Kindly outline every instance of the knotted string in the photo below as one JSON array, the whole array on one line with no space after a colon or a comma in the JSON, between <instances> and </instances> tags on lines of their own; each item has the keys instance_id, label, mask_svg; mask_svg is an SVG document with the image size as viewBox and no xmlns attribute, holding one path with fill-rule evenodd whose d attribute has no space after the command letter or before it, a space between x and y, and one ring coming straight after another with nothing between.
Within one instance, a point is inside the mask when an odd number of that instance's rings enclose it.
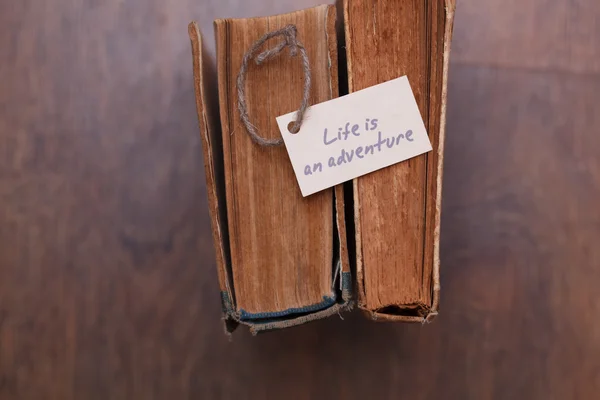
<instances>
[{"instance_id":1,"label":"knotted string","mask_svg":"<svg viewBox=\"0 0 600 400\"><path fill-rule=\"evenodd\" d=\"M292 133L297 133L300 129L309 100L311 81L311 74L309 61L306 50L302 44L297 40L297 30L295 25L288 25L280 29L270 32L266 34L255 42L245 53L237 79L238 106L241 120L245 126L248 133L253 141L258 145L267 147L272 146L280 146L283 142L283 138L273 139L266 139L260 136L255 126L250 122L250 118L248 114L246 102L245 87L246 74L249 63L267 40L279 36L283 36L283 40L274 47L259 54L255 59L256 64L259 65L277 56L285 47L289 47L289 52L290 56L296 56L299 51L302 58L304 77L304 89L300 107L296 113L296 117L289 128Z\"/></svg>"}]
</instances>

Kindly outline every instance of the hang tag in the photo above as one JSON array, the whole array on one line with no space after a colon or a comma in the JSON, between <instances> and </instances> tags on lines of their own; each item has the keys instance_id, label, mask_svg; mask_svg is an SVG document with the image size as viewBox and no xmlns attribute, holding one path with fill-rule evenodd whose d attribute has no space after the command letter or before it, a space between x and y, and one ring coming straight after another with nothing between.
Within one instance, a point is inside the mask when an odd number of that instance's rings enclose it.
<instances>
[{"instance_id":1,"label":"hang tag","mask_svg":"<svg viewBox=\"0 0 600 400\"><path fill-rule=\"evenodd\" d=\"M300 131L294 135L288 131L288 124L295 119L295 112L290 113L276 118L298 182L302 195L306 196L336 185L427 152L433 150L407 77L403 76L326 102L311 106L306 112Z\"/></svg>"}]
</instances>

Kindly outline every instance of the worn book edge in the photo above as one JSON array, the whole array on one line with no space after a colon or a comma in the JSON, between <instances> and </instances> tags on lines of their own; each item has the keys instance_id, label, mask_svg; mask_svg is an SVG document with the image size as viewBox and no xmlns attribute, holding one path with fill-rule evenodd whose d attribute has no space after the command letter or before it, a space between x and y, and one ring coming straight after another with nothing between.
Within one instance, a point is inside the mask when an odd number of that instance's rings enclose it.
<instances>
[{"instance_id":1,"label":"worn book edge","mask_svg":"<svg viewBox=\"0 0 600 400\"><path fill-rule=\"evenodd\" d=\"M210 71L214 77L214 67L208 63L208 58L204 48L201 33L196 22L191 22L188 27L188 31L192 47L194 86L197 112L204 159L206 185L213 240L215 248L215 254L219 285L221 289L221 299L226 332L231 332L237 327L237 323L229 313L230 306L233 302L233 294L231 276L227 268L230 261L228 245L228 235L226 219L226 207L219 206L219 198L224 198L224 189L222 159L222 150L219 152L220 142L220 125L218 121L218 110L213 110L212 105L216 103L216 86L208 88L209 82L216 82L209 75Z\"/></svg>"},{"instance_id":2,"label":"worn book edge","mask_svg":"<svg viewBox=\"0 0 600 400\"><path fill-rule=\"evenodd\" d=\"M325 298L321 304L304 307L291 311L307 313L290 316L287 312L265 313L265 319L259 320L247 319L248 316L236 311L235 292L233 285L228 243L226 205L218 199L225 199L225 185L223 175L223 157L220 136L222 134L218 117L211 113L211 101L216 105L216 88L211 87L212 91L208 94L208 82L216 82L206 77L207 72L207 56L202 46L202 36L196 22L191 22L188 29L192 45L192 49L196 103L203 149L209 210L216 253L216 260L223 312L226 332L230 333L240 324L248 325L253 334L265 331L298 325L335 314L352 307L352 278L349 265L344 208L343 190L341 185L335 186L333 196L335 215L333 216L336 228L337 260L331 260L336 272L333 281L335 288L335 298ZM335 34L336 19L334 6L319 6L328 7L326 15L326 32L329 50L329 59L331 99L338 96L337 38ZM224 20L215 20L215 29L220 23Z\"/></svg>"},{"instance_id":3,"label":"worn book edge","mask_svg":"<svg viewBox=\"0 0 600 400\"><path fill-rule=\"evenodd\" d=\"M440 296L440 261L439 252L441 212L442 186L443 159L445 136L445 131L447 100L447 86L450 52L454 18L456 6L456 0L445 0L445 10L446 14L444 32L443 69L440 121L436 189L437 194L434 221L434 242L432 280L432 303L428 314L424 317L377 312L366 307L362 253L362 242L361 235L360 218L355 218L356 246L356 285L358 307L372 319L377 321L430 322L438 315ZM349 15L349 0L343 0L343 10L346 41L346 50L349 54L352 44L350 28L347 22ZM360 215L360 204L357 185L353 183L354 215ZM353 88L352 79L352 74L348 74L348 82L349 88ZM347 67L350 72L352 59L347 57ZM404 305L409 310L410 305Z\"/></svg>"}]
</instances>

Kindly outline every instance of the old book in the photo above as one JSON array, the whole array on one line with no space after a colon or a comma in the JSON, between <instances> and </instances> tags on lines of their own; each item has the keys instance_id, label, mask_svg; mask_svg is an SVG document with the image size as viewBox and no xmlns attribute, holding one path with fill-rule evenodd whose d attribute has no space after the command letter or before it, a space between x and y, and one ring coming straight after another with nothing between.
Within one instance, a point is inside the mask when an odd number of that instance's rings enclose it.
<instances>
[{"instance_id":1,"label":"old book","mask_svg":"<svg viewBox=\"0 0 600 400\"><path fill-rule=\"evenodd\" d=\"M218 111L218 102L215 66L205 49L199 27L196 22L189 23L188 31L192 46L194 85L196 103L205 169L205 174L208 203L212 231L215 248L215 257L222 302L224 311L229 306L233 293L230 276L230 257L225 200L225 183L223 161L223 150ZM231 332L238 326L237 321L224 313L224 319L227 331Z\"/></svg>"},{"instance_id":2,"label":"old book","mask_svg":"<svg viewBox=\"0 0 600 400\"><path fill-rule=\"evenodd\" d=\"M439 300L439 241L443 152L448 64L455 0L345 0L343 4L349 93L405 75L408 77L432 144L433 151L353 180L352 198L354 209L358 305L374 319L406 321L427 321L437 315Z\"/></svg>"},{"instance_id":3,"label":"old book","mask_svg":"<svg viewBox=\"0 0 600 400\"><path fill-rule=\"evenodd\" d=\"M209 83L202 79L202 55L197 27L190 25L196 81L196 91L206 170L209 199L225 319L232 322L248 325L253 333L296 325L336 313L348 305L351 281L347 254L342 187L333 188L306 198L302 197L285 148L281 146L264 147L253 142L240 118L236 83L244 55L254 42L266 34L291 24L295 26L297 37L306 50L310 64L312 82L309 104L315 104L338 96L337 42L335 31L335 9L331 6L321 6L284 15L243 19L221 19L216 21L218 93L221 129L212 135L202 121L207 99L202 97L203 87ZM262 137L270 139L281 138L275 117L298 109L303 92L304 74L301 60L284 48L280 54L258 65L252 59L248 66L244 86L248 115ZM275 36L264 44L264 50L275 48L283 39Z\"/></svg>"}]
</instances>

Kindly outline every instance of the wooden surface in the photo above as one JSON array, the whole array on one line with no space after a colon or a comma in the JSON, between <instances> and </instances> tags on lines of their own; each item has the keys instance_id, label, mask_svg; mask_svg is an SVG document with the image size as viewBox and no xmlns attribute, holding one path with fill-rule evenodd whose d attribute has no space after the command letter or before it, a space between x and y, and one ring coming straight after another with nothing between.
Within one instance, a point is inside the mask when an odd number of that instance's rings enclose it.
<instances>
[{"instance_id":1,"label":"wooden surface","mask_svg":"<svg viewBox=\"0 0 600 400\"><path fill-rule=\"evenodd\" d=\"M442 299L440 316L428 326L371 323L358 315L330 319L253 338L241 331L230 344L221 331L219 298L195 110L187 22L197 18L211 43L213 18L272 14L312 5L317 1L103 1L82 0L43 2L29 0L0 2L0 329L0 399L220 399L250 398L513 399L595 399L600 389L600 246L600 113L600 51L598 39L600 6L596 1L541 0L532 2L462 0L458 6L450 80L442 229Z\"/></svg>"},{"instance_id":2,"label":"wooden surface","mask_svg":"<svg viewBox=\"0 0 600 400\"><path fill-rule=\"evenodd\" d=\"M311 105L337 97L337 69L333 72L329 65L329 59L337 60L337 44L328 38L335 38L335 27L332 23L336 13L335 6L324 6L280 16L246 19L219 19L215 25L219 89L219 98L223 143L227 205L227 220L230 234L231 264L236 310L252 313L278 312L322 303L325 296L332 297L333 246L334 226L333 188L305 198L301 196L285 146L261 147L253 143L239 117L236 82L240 66L248 48L265 34L294 23L300 32L307 32L300 38L311 62ZM275 58L258 67L252 58L247 69L245 91L248 115L262 137L270 139L281 137L275 118L298 109L303 95L304 73L300 57L289 57L289 49L285 49ZM264 49L273 47L285 39L281 36L269 42Z\"/></svg>"}]
</instances>

